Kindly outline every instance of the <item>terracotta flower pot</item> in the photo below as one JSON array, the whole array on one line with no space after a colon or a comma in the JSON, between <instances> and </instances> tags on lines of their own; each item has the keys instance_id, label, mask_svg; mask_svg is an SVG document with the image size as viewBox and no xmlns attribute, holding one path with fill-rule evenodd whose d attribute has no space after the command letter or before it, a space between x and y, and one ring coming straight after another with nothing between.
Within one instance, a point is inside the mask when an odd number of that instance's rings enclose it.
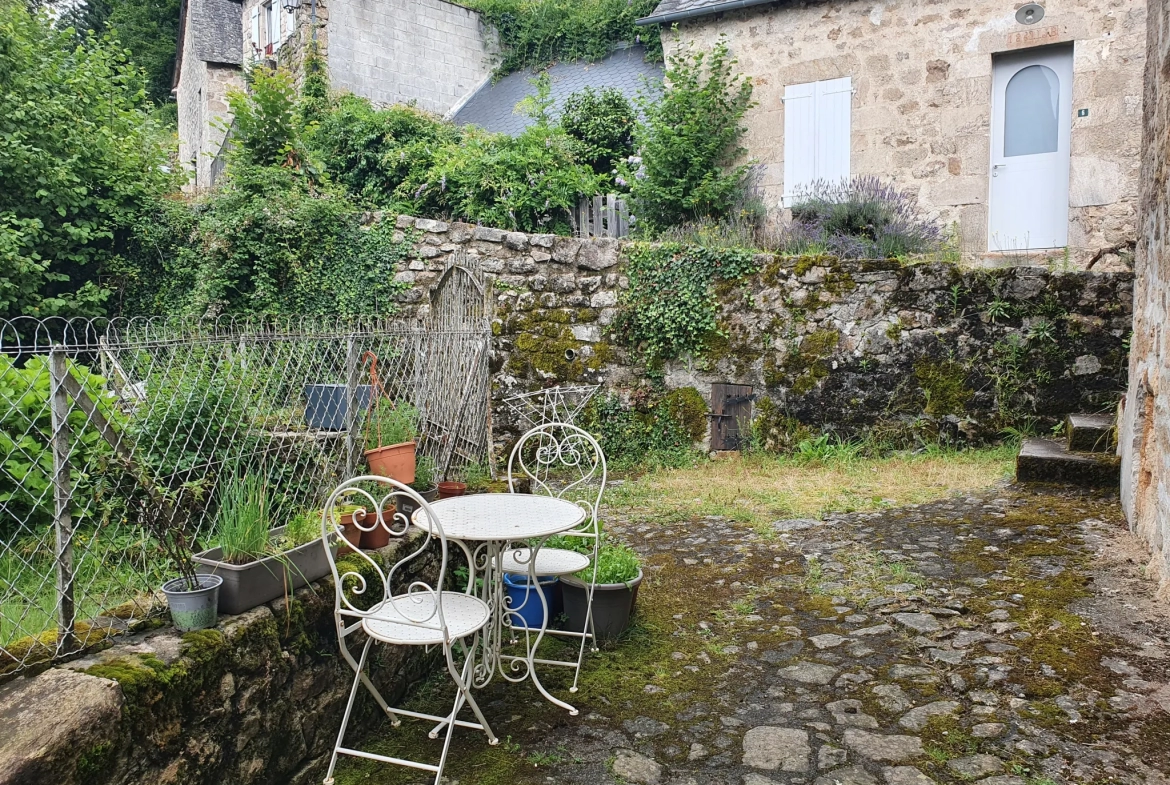
<instances>
[{"instance_id":1,"label":"terracotta flower pot","mask_svg":"<svg viewBox=\"0 0 1170 785\"><path fill-rule=\"evenodd\" d=\"M415 481L415 454L416 442L412 441L403 443L380 447L365 451L365 456L367 460L372 474L386 477L408 485Z\"/></svg>"},{"instance_id":2,"label":"terracotta flower pot","mask_svg":"<svg viewBox=\"0 0 1170 785\"><path fill-rule=\"evenodd\" d=\"M354 553L356 548L361 547L361 540L362 532L354 521L355 511L341 515L339 524L342 530L342 534L348 545L340 545L336 555L339 557Z\"/></svg>"},{"instance_id":3,"label":"terracotta flower pot","mask_svg":"<svg viewBox=\"0 0 1170 785\"><path fill-rule=\"evenodd\" d=\"M437 483L439 499L442 499L465 495L467 487L466 483L453 481L445 481Z\"/></svg>"},{"instance_id":4,"label":"terracotta flower pot","mask_svg":"<svg viewBox=\"0 0 1170 785\"><path fill-rule=\"evenodd\" d=\"M363 522L363 526L373 524L373 528L360 531L360 547L365 550L376 550L387 546L390 540L390 533L387 527L392 524L396 509L392 506L383 510L381 521L375 518Z\"/></svg>"}]
</instances>

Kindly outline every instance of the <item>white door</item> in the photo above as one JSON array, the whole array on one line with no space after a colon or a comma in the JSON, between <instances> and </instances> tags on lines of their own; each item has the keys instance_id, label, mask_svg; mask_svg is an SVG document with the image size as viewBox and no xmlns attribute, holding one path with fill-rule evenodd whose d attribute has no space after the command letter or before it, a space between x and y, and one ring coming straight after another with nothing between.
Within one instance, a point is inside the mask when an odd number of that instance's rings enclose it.
<instances>
[{"instance_id":1,"label":"white door","mask_svg":"<svg viewBox=\"0 0 1170 785\"><path fill-rule=\"evenodd\" d=\"M1067 245L1069 198L1069 177L1073 52L1070 45L998 56L994 61L989 231L989 250L994 251L1057 248Z\"/></svg>"}]
</instances>

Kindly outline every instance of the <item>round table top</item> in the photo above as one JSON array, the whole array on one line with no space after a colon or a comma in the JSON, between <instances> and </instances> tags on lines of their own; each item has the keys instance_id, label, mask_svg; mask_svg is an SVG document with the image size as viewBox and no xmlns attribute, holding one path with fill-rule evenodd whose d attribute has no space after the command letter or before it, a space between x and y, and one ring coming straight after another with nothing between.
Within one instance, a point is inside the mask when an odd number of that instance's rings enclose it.
<instances>
[{"instance_id":1,"label":"round table top","mask_svg":"<svg viewBox=\"0 0 1170 785\"><path fill-rule=\"evenodd\" d=\"M453 497L432 502L431 508L438 517L447 537L466 541L506 541L548 536L569 530L585 520L585 510L572 502L553 497L525 494L491 493ZM415 517L424 512L421 508L415 512Z\"/></svg>"}]
</instances>

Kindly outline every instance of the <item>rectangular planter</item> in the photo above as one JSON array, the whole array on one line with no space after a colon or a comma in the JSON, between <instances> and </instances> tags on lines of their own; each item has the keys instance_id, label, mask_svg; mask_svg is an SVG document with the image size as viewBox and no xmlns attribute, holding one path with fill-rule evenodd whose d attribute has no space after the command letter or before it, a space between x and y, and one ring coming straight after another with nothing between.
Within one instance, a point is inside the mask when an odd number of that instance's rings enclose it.
<instances>
[{"instance_id":1,"label":"rectangular planter","mask_svg":"<svg viewBox=\"0 0 1170 785\"><path fill-rule=\"evenodd\" d=\"M224 579L219 592L219 613L235 615L285 595L328 574L331 568L319 538L278 555L241 565L230 564L221 560L221 549L217 547L197 554L193 558L198 573L218 575ZM284 526L272 530L272 539L278 539L284 531ZM337 548L336 544L331 547L335 557Z\"/></svg>"},{"instance_id":2,"label":"rectangular planter","mask_svg":"<svg viewBox=\"0 0 1170 785\"><path fill-rule=\"evenodd\" d=\"M305 399L305 422L309 428L337 431L345 430L347 410L347 387L343 384L306 384L303 391ZM371 385L357 385L354 391L355 404L359 410L364 411L369 407L371 392Z\"/></svg>"}]
</instances>

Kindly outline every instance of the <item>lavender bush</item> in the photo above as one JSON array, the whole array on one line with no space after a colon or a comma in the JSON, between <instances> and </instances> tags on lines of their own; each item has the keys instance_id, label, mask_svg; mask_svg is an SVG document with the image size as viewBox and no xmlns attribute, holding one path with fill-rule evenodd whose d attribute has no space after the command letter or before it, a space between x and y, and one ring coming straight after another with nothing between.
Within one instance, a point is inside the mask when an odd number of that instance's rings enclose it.
<instances>
[{"instance_id":1,"label":"lavender bush","mask_svg":"<svg viewBox=\"0 0 1170 785\"><path fill-rule=\"evenodd\" d=\"M842 258L890 258L940 251L945 239L943 227L920 210L913 196L873 176L861 176L838 182L816 181L799 195L792 207L792 222L784 231L779 243L781 250L789 253L826 252Z\"/></svg>"}]
</instances>

